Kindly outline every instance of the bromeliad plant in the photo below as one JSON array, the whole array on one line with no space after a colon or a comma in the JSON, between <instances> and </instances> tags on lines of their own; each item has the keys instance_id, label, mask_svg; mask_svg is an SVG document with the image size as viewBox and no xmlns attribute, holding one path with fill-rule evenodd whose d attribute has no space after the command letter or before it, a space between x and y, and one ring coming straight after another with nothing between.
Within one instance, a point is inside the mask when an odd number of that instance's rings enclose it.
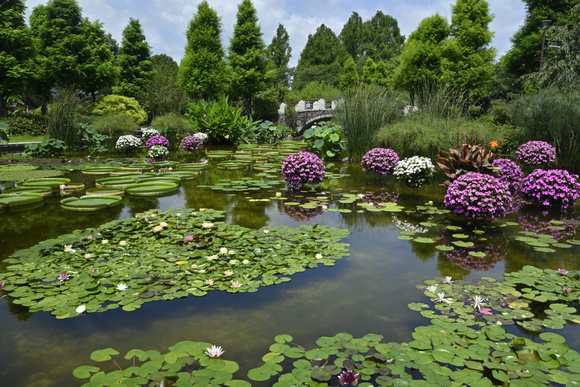
<instances>
[{"instance_id":1,"label":"bromeliad plant","mask_svg":"<svg viewBox=\"0 0 580 387\"><path fill-rule=\"evenodd\" d=\"M516 152L516 160L524 164L535 166L552 163L555 161L556 155L556 149L551 145L543 141L530 141L519 146Z\"/></svg>"},{"instance_id":2,"label":"bromeliad plant","mask_svg":"<svg viewBox=\"0 0 580 387\"><path fill-rule=\"evenodd\" d=\"M564 208L575 204L575 200L580 196L580 185L578 182L578 175L571 174L565 170L548 170L536 169L529 175L523 179L521 187L521 193L524 198L547 207L557 207Z\"/></svg>"},{"instance_id":3,"label":"bromeliad plant","mask_svg":"<svg viewBox=\"0 0 580 387\"><path fill-rule=\"evenodd\" d=\"M339 158L345 149L345 146L342 140L344 133L340 125L332 125L327 122L323 122L313 126L304 132L304 138L308 144L308 150L315 153L324 159L332 159Z\"/></svg>"},{"instance_id":4,"label":"bromeliad plant","mask_svg":"<svg viewBox=\"0 0 580 387\"><path fill-rule=\"evenodd\" d=\"M433 175L435 171L435 167L429 158L420 156L412 156L414 157L407 158L399 162L395 168L393 173L397 179L405 182L410 188L419 188L429 180Z\"/></svg>"},{"instance_id":5,"label":"bromeliad plant","mask_svg":"<svg viewBox=\"0 0 580 387\"><path fill-rule=\"evenodd\" d=\"M289 155L284 161L282 165L282 174L286 182L295 189L305 184L315 185L321 182L325 175L325 167L323 161L315 154L308 152L300 152Z\"/></svg>"},{"instance_id":6,"label":"bromeliad plant","mask_svg":"<svg viewBox=\"0 0 580 387\"><path fill-rule=\"evenodd\" d=\"M399 160L397 153L393 149L375 148L369 151L362 157L361 164L363 172L367 173L384 175L392 173Z\"/></svg>"},{"instance_id":7,"label":"bromeliad plant","mask_svg":"<svg viewBox=\"0 0 580 387\"><path fill-rule=\"evenodd\" d=\"M452 148L447 152L441 149L441 153L445 156L439 156L435 162L443 172L449 179L442 184L447 186L458 177L470 171L489 175L497 177L499 168L493 166L494 154L491 150L486 148L486 140L481 144L476 144L476 137L475 132L470 145L466 141L467 132L463 132L461 138L461 144L459 149Z\"/></svg>"}]
</instances>

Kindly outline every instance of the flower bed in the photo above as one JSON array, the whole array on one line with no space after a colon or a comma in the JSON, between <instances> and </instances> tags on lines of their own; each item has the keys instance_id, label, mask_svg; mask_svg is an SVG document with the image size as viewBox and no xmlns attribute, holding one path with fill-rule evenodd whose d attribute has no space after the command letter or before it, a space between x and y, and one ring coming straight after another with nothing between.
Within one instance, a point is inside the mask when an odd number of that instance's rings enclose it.
<instances>
[{"instance_id":1,"label":"flower bed","mask_svg":"<svg viewBox=\"0 0 580 387\"><path fill-rule=\"evenodd\" d=\"M368 173L376 173L382 175L392 173L399 160L397 153L393 149L375 148L366 153L361 160L361 164L363 172Z\"/></svg>"},{"instance_id":2,"label":"flower bed","mask_svg":"<svg viewBox=\"0 0 580 387\"><path fill-rule=\"evenodd\" d=\"M120 136L117 141L115 147L118 150L125 151L135 149L137 149L142 143L140 139L132 135L123 135L125 136Z\"/></svg>"},{"instance_id":3,"label":"flower bed","mask_svg":"<svg viewBox=\"0 0 580 387\"><path fill-rule=\"evenodd\" d=\"M521 180L524 175L522 169L514 162L508 159L495 159L492 166L500 168L498 172L499 176L498 179L506 184L512 194L520 190Z\"/></svg>"},{"instance_id":4,"label":"flower bed","mask_svg":"<svg viewBox=\"0 0 580 387\"><path fill-rule=\"evenodd\" d=\"M184 151L191 151L202 150L204 147L203 139L199 137L195 136L187 136L182 139L182 140L180 144L180 148Z\"/></svg>"},{"instance_id":5,"label":"flower bed","mask_svg":"<svg viewBox=\"0 0 580 387\"><path fill-rule=\"evenodd\" d=\"M168 148L169 146L169 142L167 138L161 135L155 135L151 137L146 141L146 145L149 149L155 146L164 146L162 147Z\"/></svg>"}]
</instances>

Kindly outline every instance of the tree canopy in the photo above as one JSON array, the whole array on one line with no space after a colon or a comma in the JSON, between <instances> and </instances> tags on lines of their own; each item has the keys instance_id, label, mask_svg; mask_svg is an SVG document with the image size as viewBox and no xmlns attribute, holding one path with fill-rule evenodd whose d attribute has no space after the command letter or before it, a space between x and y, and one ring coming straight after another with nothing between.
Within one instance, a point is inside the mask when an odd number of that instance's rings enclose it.
<instances>
[{"instance_id":1,"label":"tree canopy","mask_svg":"<svg viewBox=\"0 0 580 387\"><path fill-rule=\"evenodd\" d=\"M276 34L273 38L271 43L267 48L267 54L269 63L277 70L277 81L282 83L287 86L288 86L290 79L290 69L288 68L288 64L291 57L291 52L292 50L289 43L289 36L287 31L283 25L279 23Z\"/></svg>"},{"instance_id":2,"label":"tree canopy","mask_svg":"<svg viewBox=\"0 0 580 387\"><path fill-rule=\"evenodd\" d=\"M399 54L404 44L405 38L400 32L397 20L390 16L382 13L379 9L374 16L369 20L364 22L362 28L362 41L360 51L362 56L369 57L376 62L389 60Z\"/></svg>"}]
</instances>

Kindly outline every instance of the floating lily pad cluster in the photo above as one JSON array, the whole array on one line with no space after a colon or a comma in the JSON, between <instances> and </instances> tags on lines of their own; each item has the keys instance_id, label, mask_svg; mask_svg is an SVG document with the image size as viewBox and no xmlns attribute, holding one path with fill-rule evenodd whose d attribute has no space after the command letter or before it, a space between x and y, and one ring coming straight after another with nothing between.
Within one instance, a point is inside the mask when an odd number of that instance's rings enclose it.
<instances>
[{"instance_id":1,"label":"floating lily pad cluster","mask_svg":"<svg viewBox=\"0 0 580 387\"><path fill-rule=\"evenodd\" d=\"M266 182L262 180L249 177L243 177L238 180L226 179L221 179L216 183L212 185L198 185L197 188L208 188L217 191L222 191L227 193L234 192L258 191L265 189L273 189L276 185L284 184L283 180L279 179L269 180Z\"/></svg>"},{"instance_id":2,"label":"floating lily pad cluster","mask_svg":"<svg viewBox=\"0 0 580 387\"><path fill-rule=\"evenodd\" d=\"M361 387L380 386L451 386L455 385L486 386L507 384L518 385L574 385L580 381L580 354L566 346L564 336L547 332L540 334L540 343L508 333L500 326L485 326L479 331L464 325L435 320L433 325L417 327L413 335L414 340L408 343L381 343L382 335L369 334L359 339L347 333L340 333L332 337L322 337L316 341L318 347L308 349L292 343L292 336L280 335L275 338L276 343L269 347L271 352L263 356L264 365L248 371L248 377L254 381L276 380L273 387L357 385Z\"/></svg>"},{"instance_id":3,"label":"floating lily pad cluster","mask_svg":"<svg viewBox=\"0 0 580 387\"><path fill-rule=\"evenodd\" d=\"M8 165L0 165L0 181L18 181L23 180L29 178L43 178L61 176L64 172L55 170L47 169L38 169L38 166L28 165L30 164L12 164Z\"/></svg>"},{"instance_id":4,"label":"floating lily pad cluster","mask_svg":"<svg viewBox=\"0 0 580 387\"><path fill-rule=\"evenodd\" d=\"M78 367L72 372L77 379L86 379L90 381L82 385L88 387L122 385L127 386L155 385L194 386L209 386L250 387L250 383L246 381L233 379L233 374L240 368L236 362L215 357L210 357L208 353L212 354L212 348L216 349L220 348L204 342L182 341L169 348L169 352L163 354L156 350L144 351L140 349L134 349L127 352L124 357L125 362L118 358L112 358L120 353L111 348L94 351L90 357L95 362L106 362L110 364L114 361L117 366L116 370L108 372L102 371L100 367L87 365Z\"/></svg>"},{"instance_id":5,"label":"floating lily pad cluster","mask_svg":"<svg viewBox=\"0 0 580 387\"><path fill-rule=\"evenodd\" d=\"M223 212L201 209L193 212L189 210L163 212L154 210L133 218L113 221L95 229L89 229L42 242L34 247L16 252L9 260L8 273L0 273L0 282L4 283L3 289L14 303L26 306L32 311L49 311L58 318L73 317L79 315L75 308L84 305L88 313L99 312L120 307L127 312L137 309L146 301L169 300L190 295L201 296L212 290L224 290L230 292L254 292L261 286L267 286L289 281L289 275L320 265L333 266L336 259L348 254L347 246L340 241L349 231L324 226L274 227L255 230L216 221L223 217Z\"/></svg>"},{"instance_id":6,"label":"floating lily pad cluster","mask_svg":"<svg viewBox=\"0 0 580 387\"><path fill-rule=\"evenodd\" d=\"M454 281L449 277L425 281L425 285L418 285L432 301L428 303L409 303L409 309L420 311L421 315L434 321L439 320L458 323L467 326L484 326L488 324L501 325L511 325L515 323L529 330L536 331L547 328L554 329L562 329L568 321L580 324L580 317L577 313L579 307L578 302L580 294L580 273L547 269L543 270L530 266L525 266L521 271L506 274L506 279L501 283L492 278L486 277L476 280L473 284L462 280ZM540 311L543 317L539 319L532 311Z\"/></svg>"}]
</instances>

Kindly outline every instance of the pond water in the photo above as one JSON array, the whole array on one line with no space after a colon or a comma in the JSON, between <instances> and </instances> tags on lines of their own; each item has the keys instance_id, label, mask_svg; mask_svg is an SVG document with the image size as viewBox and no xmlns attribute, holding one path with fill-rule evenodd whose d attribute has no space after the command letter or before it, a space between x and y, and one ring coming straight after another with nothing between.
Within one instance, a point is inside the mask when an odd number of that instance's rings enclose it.
<instances>
[{"instance_id":1,"label":"pond water","mask_svg":"<svg viewBox=\"0 0 580 387\"><path fill-rule=\"evenodd\" d=\"M98 226L112 220L130 217L149 209L210 208L227 211L226 222L252 228L316 224L348 229L351 234L342 241L349 244L350 255L336 261L335 267L320 266L292 276L290 282L261 288L254 293L209 292L206 296L144 303L140 309L129 313L119 309L59 320L47 312L30 313L26 308L12 303L5 298L0 301L0 344L0 386L76 386L82 384L71 375L76 366L94 363L88 358L93 350L111 347L122 353L134 348L158 350L162 352L179 341L188 340L209 342L224 347L226 358L237 362L241 367L234 377L245 379L246 371L260 365L276 335L290 334L294 342L306 347L314 347L317 338L347 332L358 338L370 332L384 336L383 342L412 341L411 334L416 326L427 325L429 321L406 306L413 302L431 302L415 286L439 275L468 280L486 276L502 280L505 273L516 271L528 264L541 268L579 270L580 245L558 249L553 254L540 251L514 239L524 231L551 233L558 239L577 238L575 232L580 216L573 210L563 214L543 212L538 208L524 209L492 224L498 227L482 229L485 240L478 240L478 250L486 252L486 259L475 259L459 248L450 252L435 250L435 244L399 239L410 234L436 239L437 244L449 244L455 232L445 227L455 225L471 233L474 226L448 215L417 213L415 208L431 201L433 206L443 210L444 188L434 183L414 191L389 180L381 181L363 174L358 165L335 163L334 171L343 175L330 185L317 188L317 192L286 192L283 185L267 190L229 194L204 187L223 179L253 177L255 172L216 170L213 166L194 180L183 182L175 195L158 198L124 197L122 208L117 211L86 214L63 211L57 198L50 198L38 209L19 212L5 212L0 215L0 262L16 251L75 230ZM338 203L345 193L366 195L366 201L375 203L395 200L409 212L372 212L356 204ZM256 198L271 198L280 190L289 201L306 201L322 196L328 197L315 210L287 204L283 200L249 201ZM577 329L571 325L557 332L567 337L567 345L576 350L580 349ZM74 182L82 182L89 188L94 187L95 176L74 172L67 175ZM513 326L507 330L519 335L533 337L529 331ZM420 225L428 220L433 226ZM565 223L550 223L551 219Z\"/></svg>"}]
</instances>

